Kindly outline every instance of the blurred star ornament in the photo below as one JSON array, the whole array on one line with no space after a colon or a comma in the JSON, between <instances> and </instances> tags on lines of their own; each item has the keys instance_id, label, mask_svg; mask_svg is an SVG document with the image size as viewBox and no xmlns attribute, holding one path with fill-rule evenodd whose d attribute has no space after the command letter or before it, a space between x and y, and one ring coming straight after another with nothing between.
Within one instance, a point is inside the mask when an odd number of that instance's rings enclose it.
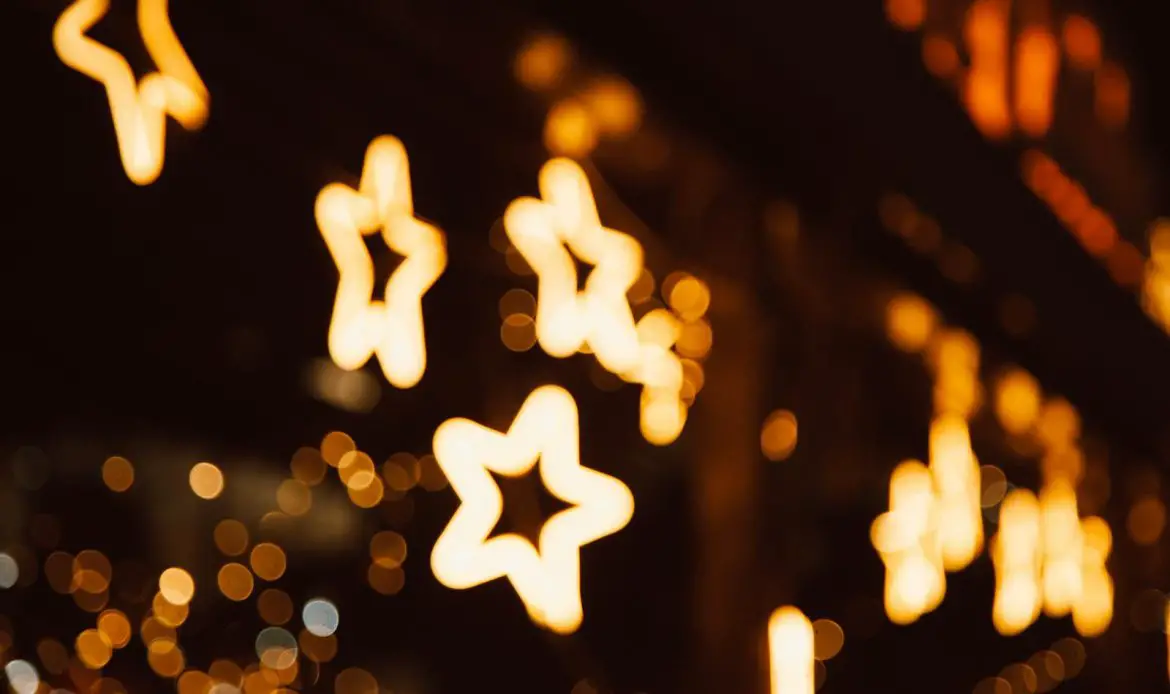
<instances>
[{"instance_id":1,"label":"blurred star ornament","mask_svg":"<svg viewBox=\"0 0 1170 694\"><path fill-rule=\"evenodd\" d=\"M329 353L336 364L347 371L360 368L376 353L386 379L398 389L416 386L426 370L426 351L421 299L446 268L445 236L439 229L414 217L407 151L397 138L381 135L368 146L358 191L338 182L325 186L317 197L315 215L321 233L339 271L340 276L328 338ZM387 247L404 258L386 282L383 300L374 300L374 263L362 238L380 230Z\"/></svg>"},{"instance_id":2,"label":"blurred star ornament","mask_svg":"<svg viewBox=\"0 0 1170 694\"><path fill-rule=\"evenodd\" d=\"M547 353L555 357L568 357L587 344L607 370L619 375L637 367L640 355L638 338L627 293L642 272L643 256L641 245L629 235L601 226L589 181L580 166L568 159L556 158L543 165L539 178L542 200L524 196L512 202L504 214L506 234L539 279L536 329L538 342ZM594 266L586 279L583 290L579 291L575 258Z\"/></svg>"},{"instance_id":3,"label":"blurred star ornament","mask_svg":"<svg viewBox=\"0 0 1170 694\"><path fill-rule=\"evenodd\" d=\"M122 162L128 177L139 186L152 183L161 173L165 152L165 118L171 114L187 131L202 128L208 114L208 91L177 38L169 19L166 0L139 0L137 18L147 52L158 68L136 83L131 67L122 55L84 35L108 12L110 0L78 0L63 12L53 28L53 43L59 57L69 67L103 84L106 90Z\"/></svg>"},{"instance_id":4,"label":"blurred star ornament","mask_svg":"<svg viewBox=\"0 0 1170 694\"><path fill-rule=\"evenodd\" d=\"M508 577L535 622L559 633L571 633L580 625L583 616L580 594L579 547L622 529L632 516L635 501L629 489L619 480L579 465L578 409L572 396L559 386L543 386L530 393L506 434L465 419L449 419L435 433L433 444L436 459L462 503L433 547L431 564L438 581L453 589L466 589L500 577ZM549 492L571 506L549 518L541 529L537 548L519 535L509 534L488 538L502 515L503 498L490 473L519 477L532 469L539 462L541 479Z\"/></svg>"}]
</instances>

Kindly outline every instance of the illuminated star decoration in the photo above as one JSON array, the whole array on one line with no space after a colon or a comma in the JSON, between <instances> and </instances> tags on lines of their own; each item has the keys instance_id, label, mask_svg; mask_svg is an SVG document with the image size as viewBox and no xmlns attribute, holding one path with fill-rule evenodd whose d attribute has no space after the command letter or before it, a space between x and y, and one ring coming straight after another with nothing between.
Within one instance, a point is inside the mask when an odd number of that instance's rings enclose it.
<instances>
[{"instance_id":1,"label":"illuminated star decoration","mask_svg":"<svg viewBox=\"0 0 1170 694\"><path fill-rule=\"evenodd\" d=\"M641 274L643 259L641 245L629 235L601 226L589 181L580 166L568 159L556 158L544 164L538 177L542 200L526 197L511 202L503 217L507 236L539 279L536 324L537 341L548 354L558 358L570 356L587 344L603 367L618 375L636 368L640 355L638 337L626 293ZM579 292L574 257L594 266Z\"/></svg>"},{"instance_id":2,"label":"illuminated star decoration","mask_svg":"<svg viewBox=\"0 0 1170 694\"><path fill-rule=\"evenodd\" d=\"M138 0L137 21L148 53L159 71L149 73L137 84L130 66L120 54L88 37L84 34L108 12L109 0L79 0L62 12L53 30L53 43L60 59L68 66L102 83L106 89L122 163L129 178L138 185L148 185L159 177L164 161L166 116L171 114L187 131L202 128L208 114L208 91L185 52L173 30L167 12L167 0Z\"/></svg>"},{"instance_id":3,"label":"illuminated star decoration","mask_svg":"<svg viewBox=\"0 0 1170 694\"><path fill-rule=\"evenodd\" d=\"M622 529L633 515L634 499L628 488L618 480L580 465L577 409L573 396L558 386L543 386L530 393L506 434L485 427L468 419L452 419L443 423L434 434L433 448L436 460L462 503L433 547L431 564L438 581L453 589L466 589L506 575L535 622L559 633L572 633L582 621L579 554L581 546ZM540 530L538 548L515 533L488 538L502 515L503 497L489 472L510 476L524 475L539 461L541 479L549 492L572 506L550 517Z\"/></svg>"},{"instance_id":4,"label":"illuminated star decoration","mask_svg":"<svg viewBox=\"0 0 1170 694\"><path fill-rule=\"evenodd\" d=\"M321 233L338 268L340 276L328 338L330 356L339 367L350 371L361 367L376 353L387 380L397 388L409 388L418 383L426 369L426 352L421 300L446 267L445 239L441 230L414 217L408 158L403 144L392 136L381 136L372 141L367 150L358 191L338 182L325 186L317 197L315 215ZM380 230L387 247L404 258L387 281L383 301L373 300L374 265L362 237Z\"/></svg>"}]
</instances>

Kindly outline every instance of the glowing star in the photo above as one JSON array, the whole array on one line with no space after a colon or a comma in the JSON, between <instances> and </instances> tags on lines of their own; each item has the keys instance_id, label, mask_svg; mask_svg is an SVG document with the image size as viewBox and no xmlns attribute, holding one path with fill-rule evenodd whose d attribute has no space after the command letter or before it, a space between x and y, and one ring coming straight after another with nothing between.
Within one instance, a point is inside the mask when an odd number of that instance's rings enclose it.
<instances>
[{"instance_id":1,"label":"glowing star","mask_svg":"<svg viewBox=\"0 0 1170 694\"><path fill-rule=\"evenodd\" d=\"M542 200L525 197L513 201L503 216L508 237L539 278L536 330L538 342L553 357L568 357L587 344L604 367L617 375L635 369L640 357L639 342L627 294L643 269L642 247L632 236L601 226L588 179L582 169L569 159L556 158L543 165L539 178ZM594 267L579 292L574 257Z\"/></svg>"},{"instance_id":2,"label":"glowing star","mask_svg":"<svg viewBox=\"0 0 1170 694\"><path fill-rule=\"evenodd\" d=\"M189 131L201 128L208 115L208 91L175 35L167 13L167 0L138 0L137 21L148 53L159 71L148 73L138 85L129 64L120 54L84 35L109 9L109 0L78 0L62 13L53 30L53 43L60 58L66 65L102 83L106 89L121 158L128 177L137 185L148 185L158 178L163 165L165 144L165 120L168 113Z\"/></svg>"},{"instance_id":3,"label":"glowing star","mask_svg":"<svg viewBox=\"0 0 1170 694\"><path fill-rule=\"evenodd\" d=\"M401 142L392 136L380 136L368 146L358 191L338 182L325 186L317 197L315 215L321 233L341 274L328 335L329 353L338 366L348 371L362 367L375 353L390 384L406 389L418 383L426 369L426 352L421 299L446 268L445 236L439 229L414 217L407 153ZM372 300L374 288L374 265L362 237L380 230L387 247L404 258L387 281L383 301Z\"/></svg>"},{"instance_id":4,"label":"glowing star","mask_svg":"<svg viewBox=\"0 0 1170 694\"><path fill-rule=\"evenodd\" d=\"M579 547L622 529L633 515L634 499L628 488L616 479L579 465L577 407L570 393L555 386L543 386L530 393L506 435L463 418L445 421L434 434L433 448L436 459L462 503L433 547L431 565L438 580L452 589L466 589L500 577L508 577L534 621L562 634L574 631L581 622ZM539 533L538 548L516 534L506 534L488 539L502 514L503 498L489 472L510 476L524 475L539 461L540 476L548 491L572 507L550 517Z\"/></svg>"}]
</instances>

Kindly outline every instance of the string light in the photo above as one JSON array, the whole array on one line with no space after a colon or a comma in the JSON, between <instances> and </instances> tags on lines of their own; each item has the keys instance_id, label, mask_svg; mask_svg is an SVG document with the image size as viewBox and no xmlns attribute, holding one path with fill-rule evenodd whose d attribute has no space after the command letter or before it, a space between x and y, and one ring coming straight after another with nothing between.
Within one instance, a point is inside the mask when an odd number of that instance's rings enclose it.
<instances>
[{"instance_id":1,"label":"string light","mask_svg":"<svg viewBox=\"0 0 1170 694\"><path fill-rule=\"evenodd\" d=\"M371 142L367 149L358 191L338 182L325 186L317 196L315 214L317 223L340 274L328 337L329 353L336 364L344 370L354 370L364 365L376 353L386 379L397 388L410 388L418 383L426 369L426 352L421 299L446 268L445 236L439 229L415 217L406 149L397 138L382 135ZM404 258L387 281L383 301L371 300L374 290L374 264L362 238L380 229L386 246Z\"/></svg>"},{"instance_id":2,"label":"string light","mask_svg":"<svg viewBox=\"0 0 1170 694\"><path fill-rule=\"evenodd\" d=\"M123 166L129 178L138 185L149 185L160 175L164 160L166 115L172 115L187 131L201 128L208 115L208 92L174 32L169 19L166 0L139 0L137 20L147 51L158 68L136 83L131 67L120 54L86 36L86 32L106 14L109 8L109 0L78 0L62 13L53 29L53 43L59 57L68 66L103 84L106 90Z\"/></svg>"},{"instance_id":3,"label":"string light","mask_svg":"<svg viewBox=\"0 0 1170 694\"><path fill-rule=\"evenodd\" d=\"M439 581L452 589L466 589L500 577L508 577L534 621L562 634L575 631L581 621L579 549L583 545L622 529L633 515L634 499L628 488L618 480L580 465L577 406L570 393L556 386L543 386L530 393L506 434L465 419L449 419L436 430L433 443L435 457L462 503L433 547L431 566ZM573 506L549 519L541 529L537 548L514 533L488 539L503 511L502 495L489 472L510 476L524 475L538 462L543 483L554 496Z\"/></svg>"}]
</instances>

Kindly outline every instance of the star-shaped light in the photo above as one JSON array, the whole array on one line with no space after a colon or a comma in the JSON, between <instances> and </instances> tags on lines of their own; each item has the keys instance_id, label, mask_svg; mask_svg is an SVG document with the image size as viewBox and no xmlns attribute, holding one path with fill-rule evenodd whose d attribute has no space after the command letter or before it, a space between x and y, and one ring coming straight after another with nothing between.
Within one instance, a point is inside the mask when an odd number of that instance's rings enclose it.
<instances>
[{"instance_id":1,"label":"star-shaped light","mask_svg":"<svg viewBox=\"0 0 1170 694\"><path fill-rule=\"evenodd\" d=\"M206 120L208 112L208 91L175 35L167 13L167 0L139 0L137 17L139 27L148 53L159 71L148 73L138 85L128 62L120 54L88 37L84 34L108 12L109 0L78 0L62 13L54 28L53 42L60 59L68 66L102 83L106 89L120 154L126 174L135 184L146 185L156 180L163 166L165 145L165 118L169 114L188 130L198 130Z\"/></svg>"},{"instance_id":2,"label":"star-shaped light","mask_svg":"<svg viewBox=\"0 0 1170 694\"><path fill-rule=\"evenodd\" d=\"M534 621L562 634L574 631L581 622L579 547L622 529L633 515L634 497L621 481L580 465L578 415L575 401L569 393L558 386L543 386L530 393L506 434L485 427L468 419L452 419L443 423L434 434L433 448L436 459L462 503L434 546L431 564L438 581L453 589L466 589L500 577L508 577ZM538 462L541 479L549 492L572 507L553 515L541 528L537 547L518 535L506 534L488 539L502 514L503 498L489 472L515 477L530 471Z\"/></svg>"},{"instance_id":3,"label":"star-shaped light","mask_svg":"<svg viewBox=\"0 0 1170 694\"><path fill-rule=\"evenodd\" d=\"M505 230L512 243L539 278L536 330L538 342L545 351L555 357L568 357L587 344L605 368L618 374L634 369L639 359L638 339L627 293L642 272L643 256L640 244L629 235L601 226L588 178L580 167L570 159L556 158L543 165L539 178L542 199L520 198L510 204L504 216ZM583 290L579 291L574 257L594 267L587 277Z\"/></svg>"},{"instance_id":4,"label":"star-shaped light","mask_svg":"<svg viewBox=\"0 0 1170 694\"><path fill-rule=\"evenodd\" d=\"M328 338L329 353L338 366L349 371L360 368L376 353L387 380L396 387L408 388L418 383L426 368L426 352L421 299L446 268L445 236L439 229L414 217L407 153L400 140L387 135L373 139L367 150L358 191L338 182L325 186L318 195L315 212L318 226L339 271L340 276ZM386 283L383 301L373 300L374 264L362 238L380 229L386 246L404 258Z\"/></svg>"}]
</instances>

